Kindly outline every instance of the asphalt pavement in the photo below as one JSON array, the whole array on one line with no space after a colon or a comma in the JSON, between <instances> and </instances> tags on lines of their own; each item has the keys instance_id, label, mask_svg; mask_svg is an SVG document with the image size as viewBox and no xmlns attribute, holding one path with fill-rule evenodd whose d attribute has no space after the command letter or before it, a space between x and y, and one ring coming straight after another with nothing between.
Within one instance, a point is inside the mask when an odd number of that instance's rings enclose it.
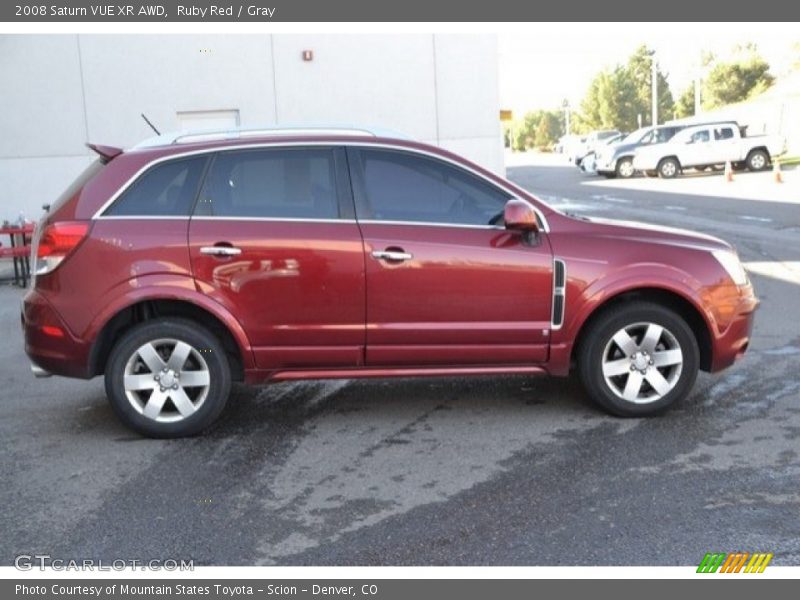
<instances>
[{"instance_id":1,"label":"asphalt pavement","mask_svg":"<svg viewBox=\"0 0 800 600\"><path fill-rule=\"evenodd\" d=\"M57 558L146 559L194 559L196 564L399 565L696 565L707 551L773 551L773 564L800 565L800 312L800 180L788 172L785 184L774 184L770 174L740 174L729 184L717 173L678 180L607 180L583 174L557 157L526 157L510 160L509 177L561 208L582 214L684 227L720 236L734 243L749 266L761 304L749 353L732 368L718 375L701 374L690 398L660 418L627 421L607 416L589 403L575 379L508 377L286 383L256 388L237 386L223 420L203 437L170 441L144 440L118 424L106 402L101 380L32 379L23 351L19 321L20 289L0 287L0 440L0 564L11 564L17 554L49 554Z\"/></svg>"}]
</instances>

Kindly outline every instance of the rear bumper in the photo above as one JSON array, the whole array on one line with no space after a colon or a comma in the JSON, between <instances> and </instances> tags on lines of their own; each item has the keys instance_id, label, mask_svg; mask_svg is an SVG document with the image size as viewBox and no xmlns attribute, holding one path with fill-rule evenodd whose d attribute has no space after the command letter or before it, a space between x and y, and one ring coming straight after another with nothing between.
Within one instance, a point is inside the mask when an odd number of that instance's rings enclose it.
<instances>
[{"instance_id":1,"label":"rear bumper","mask_svg":"<svg viewBox=\"0 0 800 600\"><path fill-rule=\"evenodd\" d=\"M23 299L21 319L25 342L25 352L34 364L34 374L37 369L51 374L82 378L89 378L89 344L75 338L58 313L44 297L35 291L30 291Z\"/></svg>"},{"instance_id":2,"label":"rear bumper","mask_svg":"<svg viewBox=\"0 0 800 600\"><path fill-rule=\"evenodd\" d=\"M724 331L719 333L713 341L712 360L710 371L717 372L730 366L745 354L750 342L756 313L759 302L748 285L748 291L741 299L737 306L733 317Z\"/></svg>"}]
</instances>

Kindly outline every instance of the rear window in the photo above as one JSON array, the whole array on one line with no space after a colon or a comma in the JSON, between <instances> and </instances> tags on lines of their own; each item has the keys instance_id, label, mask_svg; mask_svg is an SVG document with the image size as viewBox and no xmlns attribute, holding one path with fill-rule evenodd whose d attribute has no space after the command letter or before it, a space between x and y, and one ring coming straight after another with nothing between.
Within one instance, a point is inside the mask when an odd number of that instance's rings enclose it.
<instances>
[{"instance_id":1,"label":"rear window","mask_svg":"<svg viewBox=\"0 0 800 600\"><path fill-rule=\"evenodd\" d=\"M724 127L722 128L714 128L714 134L715 140L722 140L733 139L734 135L732 128L728 127Z\"/></svg>"},{"instance_id":2,"label":"rear window","mask_svg":"<svg viewBox=\"0 0 800 600\"><path fill-rule=\"evenodd\" d=\"M202 156L175 160L154 166L141 175L103 214L107 216L186 216L190 214L202 173L207 157Z\"/></svg>"},{"instance_id":3,"label":"rear window","mask_svg":"<svg viewBox=\"0 0 800 600\"><path fill-rule=\"evenodd\" d=\"M57 199L50 206L49 212L54 213L60 208L102 170L105 165L104 161L98 159L89 164Z\"/></svg>"}]
</instances>

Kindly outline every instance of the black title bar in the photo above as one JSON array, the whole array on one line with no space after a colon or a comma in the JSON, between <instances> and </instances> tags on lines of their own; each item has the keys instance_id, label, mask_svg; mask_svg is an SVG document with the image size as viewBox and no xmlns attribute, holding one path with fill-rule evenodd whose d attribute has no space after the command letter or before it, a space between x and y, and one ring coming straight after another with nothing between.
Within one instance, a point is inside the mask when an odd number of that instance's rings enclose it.
<instances>
[{"instance_id":1,"label":"black title bar","mask_svg":"<svg viewBox=\"0 0 800 600\"><path fill-rule=\"evenodd\" d=\"M481 22L566 21L791 21L800 20L800 4L781 0L761 0L756 4L733 0L671 0L667 2L643 2L639 0L573 0L568 2L551 0L454 0L447 2L440 0L261 0L230 1L222 0L218 2L167 0L156 2L50 1L13 0L0 3L0 22L318 22Z\"/></svg>"}]
</instances>

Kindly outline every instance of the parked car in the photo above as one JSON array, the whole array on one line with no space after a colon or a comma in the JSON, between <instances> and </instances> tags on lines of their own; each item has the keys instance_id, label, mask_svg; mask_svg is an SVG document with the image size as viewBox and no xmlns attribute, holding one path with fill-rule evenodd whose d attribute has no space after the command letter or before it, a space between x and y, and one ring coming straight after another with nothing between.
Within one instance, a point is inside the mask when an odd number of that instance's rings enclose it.
<instances>
[{"instance_id":1,"label":"parked car","mask_svg":"<svg viewBox=\"0 0 800 600\"><path fill-rule=\"evenodd\" d=\"M554 151L557 153L566 155L568 159L571 163L576 153L578 148L583 146L586 141L586 137L577 135L562 135L555 144Z\"/></svg>"},{"instance_id":2,"label":"parked car","mask_svg":"<svg viewBox=\"0 0 800 600\"><path fill-rule=\"evenodd\" d=\"M637 171L656 172L661 178L674 178L685 168L701 169L730 162L737 167L743 166L753 171L763 170L770 166L772 158L785 150L785 140L777 136L764 135L745 137L735 122L691 126L682 130L666 143L636 148L633 165Z\"/></svg>"},{"instance_id":3,"label":"parked car","mask_svg":"<svg viewBox=\"0 0 800 600\"><path fill-rule=\"evenodd\" d=\"M631 178L635 173L633 160L636 149L646 145L663 143L669 141L684 126L674 125L664 125L666 126L647 127L641 128L631 133L614 145L609 145L600 149L597 154L595 159L597 173L609 177Z\"/></svg>"},{"instance_id":4,"label":"parked car","mask_svg":"<svg viewBox=\"0 0 800 600\"><path fill-rule=\"evenodd\" d=\"M575 165L579 167L582 160L588 155L595 152L598 147L610 139L619 136L621 132L617 130L603 130L599 131L594 131L590 133L584 138L582 138L581 143L572 148L571 160Z\"/></svg>"},{"instance_id":5,"label":"parked car","mask_svg":"<svg viewBox=\"0 0 800 600\"><path fill-rule=\"evenodd\" d=\"M625 134L621 133L602 141L604 142L596 144L594 148L585 156L581 160L578 166L583 172L594 173L597 171L597 153L602 152L608 147L612 147L619 143L625 136Z\"/></svg>"},{"instance_id":6,"label":"parked car","mask_svg":"<svg viewBox=\"0 0 800 600\"><path fill-rule=\"evenodd\" d=\"M716 238L686 231L573 216L559 212L511 182L441 148L359 131L314 129L169 136L127 151L93 144L100 157L59 198L37 226L33 247L35 281L23 301L22 320L26 349L35 374L86 378L103 375L110 404L123 423L149 437L192 435L208 427L223 411L233 381L252 383L308 379L509 374L579 375L590 397L612 414L636 417L657 414L690 393L698 370L718 371L731 365L748 347L757 298L733 247Z\"/></svg>"}]
</instances>

